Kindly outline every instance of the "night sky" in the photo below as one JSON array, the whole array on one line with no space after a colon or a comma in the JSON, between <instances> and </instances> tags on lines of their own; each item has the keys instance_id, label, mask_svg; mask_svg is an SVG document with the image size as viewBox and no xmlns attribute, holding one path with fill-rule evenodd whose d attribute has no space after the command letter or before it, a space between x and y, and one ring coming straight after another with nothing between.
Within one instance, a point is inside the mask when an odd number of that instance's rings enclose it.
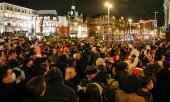
<instances>
[{"instance_id":1,"label":"night sky","mask_svg":"<svg viewBox=\"0 0 170 102\"><path fill-rule=\"evenodd\" d=\"M136 21L140 20L141 19L154 19L154 11L158 11L159 13L157 14L158 24L163 24L164 19L163 21L164 16L163 11L163 0L111 0L109 1L113 2L113 8L111 9L111 13L112 15L123 16L126 18L128 18L130 17ZM73 0L0 0L2 2L12 3L15 4L38 10L39 9L50 9L57 10L59 16L60 15L67 15L67 12L70 10L72 3ZM92 16L96 14L103 13L107 13L107 9L104 5L104 2L108 0L75 0L75 2L76 10L82 12L82 13L87 15Z\"/></svg>"}]
</instances>

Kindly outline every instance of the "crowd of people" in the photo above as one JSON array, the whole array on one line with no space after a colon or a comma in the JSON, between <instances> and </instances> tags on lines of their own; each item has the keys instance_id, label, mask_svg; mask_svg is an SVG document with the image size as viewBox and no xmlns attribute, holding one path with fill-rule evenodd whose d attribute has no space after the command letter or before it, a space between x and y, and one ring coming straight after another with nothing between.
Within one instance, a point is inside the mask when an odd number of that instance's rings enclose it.
<instances>
[{"instance_id":1,"label":"crowd of people","mask_svg":"<svg viewBox=\"0 0 170 102\"><path fill-rule=\"evenodd\" d=\"M4 41L0 43L0 102L9 102L13 101L20 102L169 102L170 90L170 43L165 41L157 41L155 45L149 42L143 41L127 41L122 42L94 40L79 40L61 41L53 39L36 39L28 41L22 38Z\"/></svg>"}]
</instances>

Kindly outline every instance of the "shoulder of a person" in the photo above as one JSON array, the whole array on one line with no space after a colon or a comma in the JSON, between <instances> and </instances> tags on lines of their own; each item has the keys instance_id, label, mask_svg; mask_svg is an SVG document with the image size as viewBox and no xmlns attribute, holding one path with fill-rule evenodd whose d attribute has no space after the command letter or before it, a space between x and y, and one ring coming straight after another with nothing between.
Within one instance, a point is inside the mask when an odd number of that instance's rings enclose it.
<instances>
[{"instance_id":1,"label":"shoulder of a person","mask_svg":"<svg viewBox=\"0 0 170 102\"><path fill-rule=\"evenodd\" d=\"M145 102L145 99L143 97L139 96L135 93L131 93L133 94L130 94L130 100L132 100L134 102Z\"/></svg>"}]
</instances>

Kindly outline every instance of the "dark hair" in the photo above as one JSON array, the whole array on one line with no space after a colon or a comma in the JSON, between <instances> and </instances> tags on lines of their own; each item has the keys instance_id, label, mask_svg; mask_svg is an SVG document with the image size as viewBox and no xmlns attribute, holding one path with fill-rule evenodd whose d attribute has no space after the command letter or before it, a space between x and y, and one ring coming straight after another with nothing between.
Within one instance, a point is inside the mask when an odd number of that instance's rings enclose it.
<instances>
[{"instance_id":1,"label":"dark hair","mask_svg":"<svg viewBox=\"0 0 170 102\"><path fill-rule=\"evenodd\" d=\"M170 66L170 62L166 61L163 62L164 69L169 70Z\"/></svg>"},{"instance_id":2,"label":"dark hair","mask_svg":"<svg viewBox=\"0 0 170 102\"><path fill-rule=\"evenodd\" d=\"M15 50L17 55L18 55L22 53L22 48L20 46L16 46Z\"/></svg>"},{"instance_id":3,"label":"dark hair","mask_svg":"<svg viewBox=\"0 0 170 102\"><path fill-rule=\"evenodd\" d=\"M33 67L32 72L33 76L38 76L42 74L40 74L41 68L41 66L44 62L45 64L47 60L48 59L43 57L41 58L36 58L33 62Z\"/></svg>"},{"instance_id":4,"label":"dark hair","mask_svg":"<svg viewBox=\"0 0 170 102\"><path fill-rule=\"evenodd\" d=\"M86 102L101 102L102 98L101 99L100 91L98 86L94 84L89 84L86 89L85 94L85 98Z\"/></svg>"},{"instance_id":5,"label":"dark hair","mask_svg":"<svg viewBox=\"0 0 170 102\"><path fill-rule=\"evenodd\" d=\"M115 70L118 71L124 71L127 67L128 69L128 64L125 62L120 62L120 63L116 68Z\"/></svg>"},{"instance_id":6,"label":"dark hair","mask_svg":"<svg viewBox=\"0 0 170 102\"><path fill-rule=\"evenodd\" d=\"M63 77L61 72L59 68L55 67L54 67L50 69L47 74L47 84L51 83L52 82L57 82L62 83L63 81Z\"/></svg>"},{"instance_id":7,"label":"dark hair","mask_svg":"<svg viewBox=\"0 0 170 102\"><path fill-rule=\"evenodd\" d=\"M42 76L37 76L39 77L34 77L30 80L27 82L26 87L26 91L27 95L32 97L35 96L40 96L41 93L44 89L45 91L46 85L44 85L45 81L44 77Z\"/></svg>"},{"instance_id":8,"label":"dark hair","mask_svg":"<svg viewBox=\"0 0 170 102\"><path fill-rule=\"evenodd\" d=\"M16 53L17 52L13 49L12 49L8 51L8 56L12 54L12 53Z\"/></svg>"},{"instance_id":9,"label":"dark hair","mask_svg":"<svg viewBox=\"0 0 170 102\"><path fill-rule=\"evenodd\" d=\"M2 79L6 77L7 77L7 72L10 67L7 65L4 65L0 66L0 85L2 85Z\"/></svg>"},{"instance_id":10,"label":"dark hair","mask_svg":"<svg viewBox=\"0 0 170 102\"><path fill-rule=\"evenodd\" d=\"M41 66L40 71L40 75L44 75L46 71L47 71L49 66L47 66L49 65L45 63L41 63L40 68Z\"/></svg>"},{"instance_id":11,"label":"dark hair","mask_svg":"<svg viewBox=\"0 0 170 102\"><path fill-rule=\"evenodd\" d=\"M18 64L17 60L13 59L9 60L8 60L7 64L9 65L11 69L16 68L14 67L19 67L19 62Z\"/></svg>"},{"instance_id":12,"label":"dark hair","mask_svg":"<svg viewBox=\"0 0 170 102\"><path fill-rule=\"evenodd\" d=\"M143 88L147 86L145 85L148 85L152 79L151 77L145 76L141 78L141 87Z\"/></svg>"},{"instance_id":13,"label":"dark hair","mask_svg":"<svg viewBox=\"0 0 170 102\"><path fill-rule=\"evenodd\" d=\"M139 91L140 85L140 81L137 77L136 75L130 75L124 80L123 87L123 91L130 94L131 93L137 93L138 89Z\"/></svg>"}]
</instances>

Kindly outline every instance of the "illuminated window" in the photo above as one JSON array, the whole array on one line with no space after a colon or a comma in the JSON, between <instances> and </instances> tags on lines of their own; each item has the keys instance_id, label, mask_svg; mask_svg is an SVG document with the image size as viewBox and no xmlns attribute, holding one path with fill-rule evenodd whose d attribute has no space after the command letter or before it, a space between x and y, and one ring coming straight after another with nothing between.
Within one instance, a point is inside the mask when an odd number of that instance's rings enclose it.
<instances>
[{"instance_id":1,"label":"illuminated window","mask_svg":"<svg viewBox=\"0 0 170 102\"><path fill-rule=\"evenodd\" d=\"M5 13L5 17L8 17L8 15L9 14Z\"/></svg>"}]
</instances>

